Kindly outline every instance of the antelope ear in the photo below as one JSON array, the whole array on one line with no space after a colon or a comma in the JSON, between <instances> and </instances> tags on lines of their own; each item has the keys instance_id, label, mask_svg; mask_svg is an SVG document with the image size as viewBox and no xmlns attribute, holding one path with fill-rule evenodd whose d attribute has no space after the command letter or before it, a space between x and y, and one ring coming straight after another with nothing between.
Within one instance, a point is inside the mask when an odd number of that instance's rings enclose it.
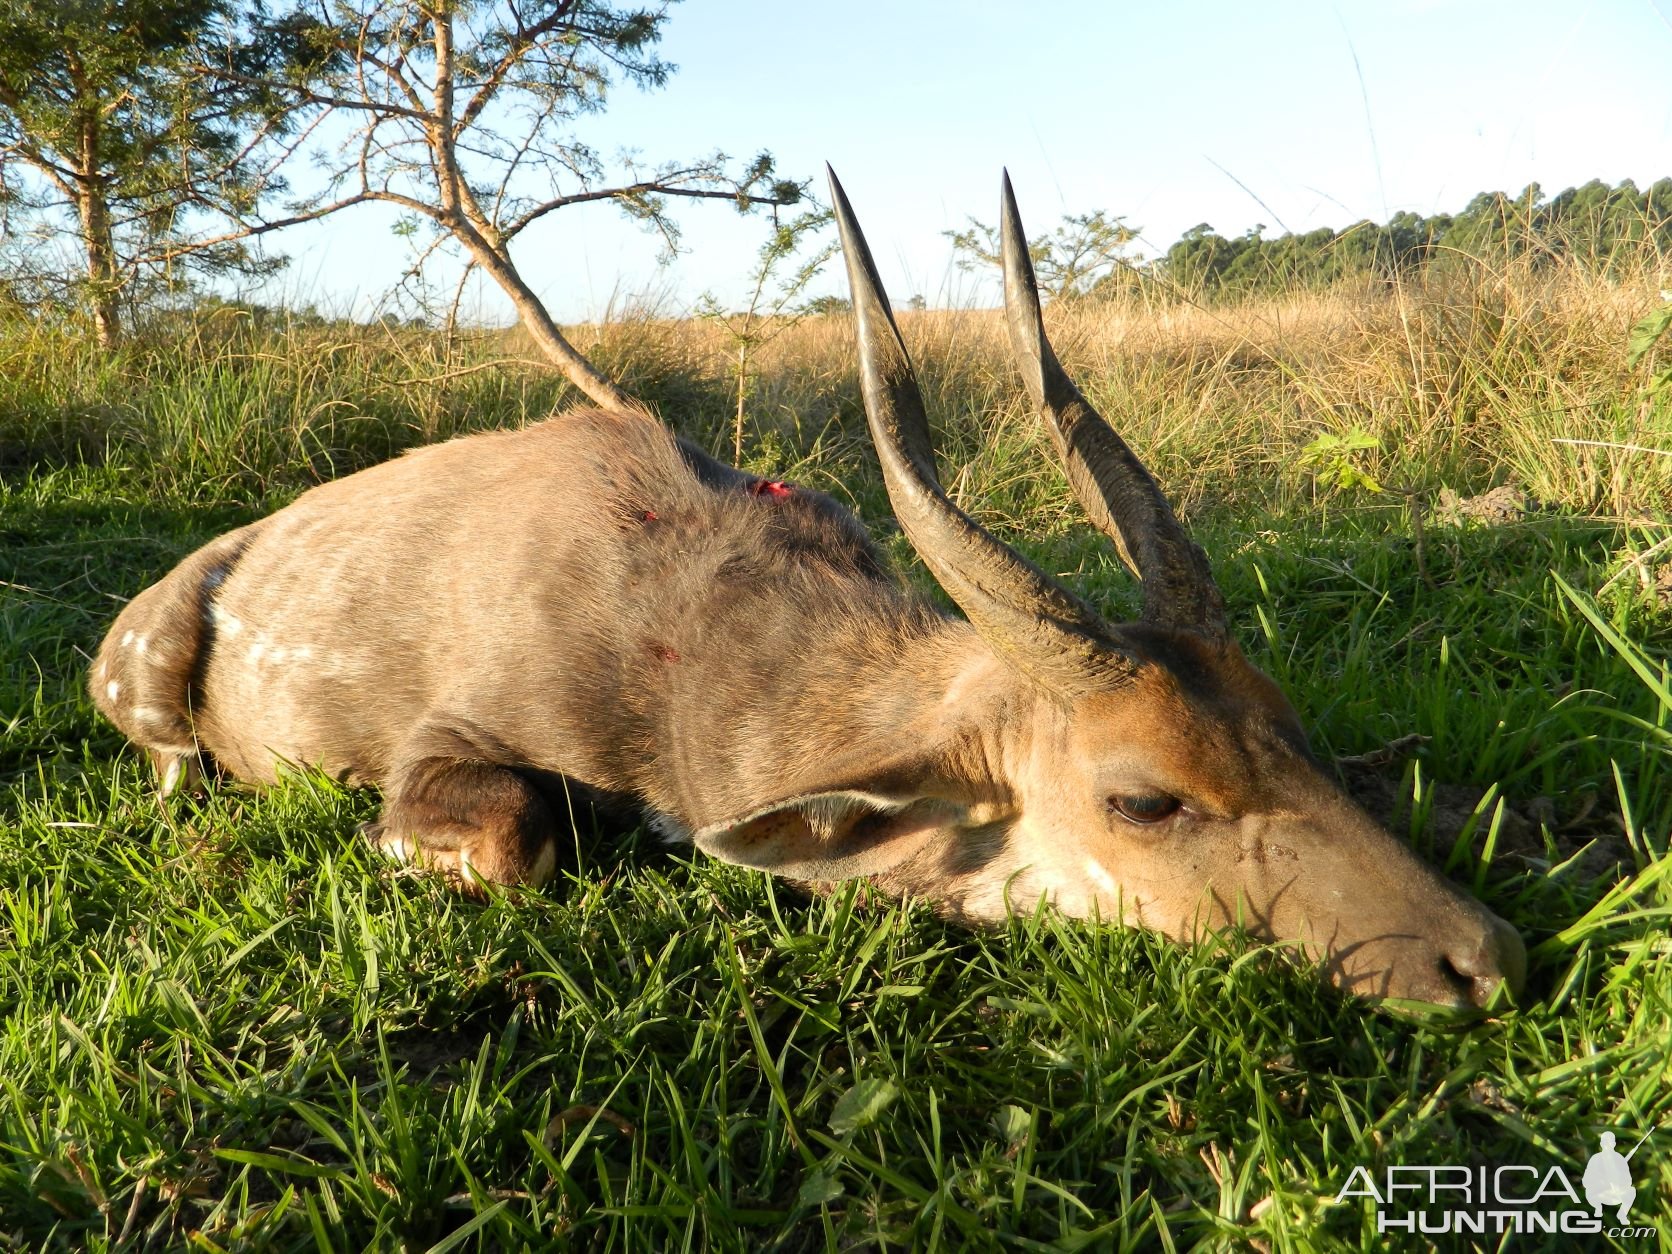
<instances>
[{"instance_id":1,"label":"antelope ear","mask_svg":"<svg viewBox=\"0 0 1672 1254\"><path fill-rule=\"evenodd\" d=\"M918 854L937 832L956 819L963 808L946 799L924 796L889 797L854 789L812 793L784 800L755 813L702 828L692 837L697 847L721 860L801 880L828 882L888 872Z\"/></svg>"}]
</instances>

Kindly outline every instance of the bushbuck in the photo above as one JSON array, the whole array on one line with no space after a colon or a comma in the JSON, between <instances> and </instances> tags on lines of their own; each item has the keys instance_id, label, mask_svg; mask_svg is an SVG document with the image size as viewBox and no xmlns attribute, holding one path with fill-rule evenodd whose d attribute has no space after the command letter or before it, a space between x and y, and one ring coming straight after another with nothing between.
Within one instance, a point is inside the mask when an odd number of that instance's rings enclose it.
<instances>
[{"instance_id":1,"label":"bushbuck","mask_svg":"<svg viewBox=\"0 0 1672 1254\"><path fill-rule=\"evenodd\" d=\"M1143 465L1066 376L1046 338L1033 273L1008 177L1003 182L1002 243L1008 328L1022 375L1084 508L1143 584L1142 618L1116 624L973 521L942 490L914 371L851 208L832 172L831 187L853 297L864 408L897 522L964 618L949 616L903 588L853 515L819 492L754 478L711 458L645 413L586 410L424 448L306 492L285 509L206 544L123 609L94 660L90 691L101 710L152 758L165 796L214 769L263 785L292 763L383 789L383 809L366 834L389 855L443 872L464 888L547 881L573 799L634 811L657 830L718 858L816 885L862 877L883 893L928 899L957 919L984 924L1047 902L1070 915L1133 923L1185 941L1231 925L1298 950L1334 983L1357 993L1471 1008L1520 983L1525 961L1518 933L1379 828L1318 765L1294 709L1232 639L1210 569Z\"/></svg>"}]
</instances>

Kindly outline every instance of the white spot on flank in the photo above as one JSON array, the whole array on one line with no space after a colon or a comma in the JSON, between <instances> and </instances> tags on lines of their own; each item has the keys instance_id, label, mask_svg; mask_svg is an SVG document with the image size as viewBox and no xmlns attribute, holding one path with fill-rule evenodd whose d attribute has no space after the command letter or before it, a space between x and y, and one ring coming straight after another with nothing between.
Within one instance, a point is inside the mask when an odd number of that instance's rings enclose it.
<instances>
[{"instance_id":1,"label":"white spot on flank","mask_svg":"<svg viewBox=\"0 0 1672 1254\"><path fill-rule=\"evenodd\" d=\"M238 634L241 630L243 625L241 620L216 605L211 608L211 617L217 631L224 636L229 638Z\"/></svg>"},{"instance_id":2,"label":"white spot on flank","mask_svg":"<svg viewBox=\"0 0 1672 1254\"><path fill-rule=\"evenodd\" d=\"M147 651L148 645L148 641L147 637L143 635L138 635L134 642L134 648L137 653L143 654Z\"/></svg>"},{"instance_id":3,"label":"white spot on flank","mask_svg":"<svg viewBox=\"0 0 1672 1254\"><path fill-rule=\"evenodd\" d=\"M146 705L133 706L128 712L129 717L139 723L168 723L169 718L166 712L157 708Z\"/></svg>"},{"instance_id":4,"label":"white spot on flank","mask_svg":"<svg viewBox=\"0 0 1672 1254\"><path fill-rule=\"evenodd\" d=\"M288 652L284 647L278 646L274 646L268 651L267 656L268 661L274 664L279 664L285 661Z\"/></svg>"},{"instance_id":5,"label":"white spot on flank","mask_svg":"<svg viewBox=\"0 0 1672 1254\"><path fill-rule=\"evenodd\" d=\"M1119 896L1119 887L1108 872L1096 858L1088 856L1085 860L1084 869L1089 878L1104 892L1114 896Z\"/></svg>"},{"instance_id":6,"label":"white spot on flank","mask_svg":"<svg viewBox=\"0 0 1672 1254\"><path fill-rule=\"evenodd\" d=\"M110 681L106 687L107 696L113 701L117 699L120 691L120 684L116 681Z\"/></svg>"},{"instance_id":7,"label":"white spot on flank","mask_svg":"<svg viewBox=\"0 0 1672 1254\"><path fill-rule=\"evenodd\" d=\"M672 816L658 811L648 811L645 817L647 826L667 844L687 844L692 842L693 837L690 829Z\"/></svg>"},{"instance_id":8,"label":"white spot on flank","mask_svg":"<svg viewBox=\"0 0 1672 1254\"><path fill-rule=\"evenodd\" d=\"M125 632L120 642L120 647L126 648L130 646L135 636L135 631L129 630Z\"/></svg>"},{"instance_id":9,"label":"white spot on flank","mask_svg":"<svg viewBox=\"0 0 1672 1254\"><path fill-rule=\"evenodd\" d=\"M247 655L248 659L254 663L260 660L265 650L265 646L258 641L250 646Z\"/></svg>"}]
</instances>

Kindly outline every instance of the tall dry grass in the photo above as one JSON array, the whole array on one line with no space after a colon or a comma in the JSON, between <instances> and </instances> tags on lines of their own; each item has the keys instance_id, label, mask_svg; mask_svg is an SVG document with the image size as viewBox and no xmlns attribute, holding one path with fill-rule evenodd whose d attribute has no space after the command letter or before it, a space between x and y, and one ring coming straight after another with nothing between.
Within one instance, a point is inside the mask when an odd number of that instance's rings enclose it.
<instances>
[{"instance_id":1,"label":"tall dry grass","mask_svg":"<svg viewBox=\"0 0 1672 1254\"><path fill-rule=\"evenodd\" d=\"M1561 261L1471 261L1428 281L1354 286L1207 307L1149 287L1112 301L1056 304L1046 318L1062 358L1092 401L1127 436L1187 513L1220 508L1286 510L1323 491L1299 453L1320 434L1363 430L1377 447L1352 454L1377 481L1408 492L1475 491L1507 482L1568 510L1627 517L1672 505L1672 406L1625 365L1627 332L1671 282L1657 256L1620 278ZM0 470L30 474L63 462L100 462L170 495L235 494L259 503L417 444L479 427L524 424L577 400L513 330L451 338L421 330L263 321L225 310L159 327L140 343L108 356L62 328L17 322L0 328ZM1026 408L996 310L905 312L900 318L940 434L948 489L1001 523L1027 515L1030 530L1073 515L1037 424ZM876 490L857 392L852 326L846 316L821 316L795 324L758 354L746 460L757 469L794 473L856 500ZM715 323L636 317L573 330L579 346L681 431L729 456L734 342Z\"/></svg>"},{"instance_id":2,"label":"tall dry grass","mask_svg":"<svg viewBox=\"0 0 1672 1254\"><path fill-rule=\"evenodd\" d=\"M1213 505L1274 504L1315 491L1312 473L1297 456L1316 436L1358 428L1377 440L1362 468L1389 487L1428 493L1444 485L1468 492L1510 482L1551 505L1617 517L1672 507L1672 406L1646 392L1646 373L1625 368L1629 327L1660 301L1666 274L1648 266L1626 280L1572 264L1534 265L1525 260L1497 267L1479 263L1430 281L1361 285L1211 306L1133 296L1110 301L1058 304L1047 311L1048 330L1065 364L1094 404L1124 433L1187 510ZM943 472L1000 498L1005 483L1028 475L1024 450L1046 461L1046 445L1025 405L997 310L902 312L899 316L932 412L942 423ZM758 431L796 445L852 433L857 384L851 326L845 318L818 318L790 329L762 353L753 415ZM610 327L601 339L603 352L644 377L718 378L732 347L711 324L666 322Z\"/></svg>"}]
</instances>

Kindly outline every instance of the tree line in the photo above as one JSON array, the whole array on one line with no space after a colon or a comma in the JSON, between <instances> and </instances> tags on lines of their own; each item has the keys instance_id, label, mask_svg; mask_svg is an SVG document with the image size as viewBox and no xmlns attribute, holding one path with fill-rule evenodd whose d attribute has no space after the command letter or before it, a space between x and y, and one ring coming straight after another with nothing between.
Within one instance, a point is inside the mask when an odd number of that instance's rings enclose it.
<instances>
[{"instance_id":1,"label":"tree line","mask_svg":"<svg viewBox=\"0 0 1672 1254\"><path fill-rule=\"evenodd\" d=\"M1481 192L1456 214L1397 213L1384 223L1361 221L1341 230L1327 229L1267 236L1261 225L1238 237L1225 238L1204 223L1190 229L1150 267L1154 275L1188 292L1209 298L1268 294L1300 288L1322 288L1343 280L1369 278L1394 281L1479 258L1494 260L1522 258L1537 267L1567 258L1605 270L1637 264L1646 248L1662 256L1672 255L1672 178L1662 178L1643 191L1630 179L1612 187L1597 179L1548 197L1536 182L1514 197L1502 192ZM1112 292L1135 281L1131 270L1114 270L1092 291Z\"/></svg>"},{"instance_id":2,"label":"tree line","mask_svg":"<svg viewBox=\"0 0 1672 1254\"><path fill-rule=\"evenodd\" d=\"M1042 289L1055 299L1099 299L1132 292L1212 301L1327 287L1338 282L1369 279L1391 282L1482 260L1497 262L1519 258L1536 267L1567 259L1605 271L1639 267L1646 251L1661 258L1672 256L1672 178L1662 178L1643 191L1630 179L1612 187L1597 179L1548 197L1536 182L1514 196L1501 192L1480 192L1457 214L1396 213L1385 223L1362 220L1350 226L1268 236L1263 223L1239 236L1225 237L1204 222L1188 230L1159 257L1133 257L1129 248L1142 232L1104 211L1065 216L1057 227L1034 236L1028 244ZM959 268L977 272L999 266L996 228L971 217L966 230L946 232Z\"/></svg>"}]
</instances>

